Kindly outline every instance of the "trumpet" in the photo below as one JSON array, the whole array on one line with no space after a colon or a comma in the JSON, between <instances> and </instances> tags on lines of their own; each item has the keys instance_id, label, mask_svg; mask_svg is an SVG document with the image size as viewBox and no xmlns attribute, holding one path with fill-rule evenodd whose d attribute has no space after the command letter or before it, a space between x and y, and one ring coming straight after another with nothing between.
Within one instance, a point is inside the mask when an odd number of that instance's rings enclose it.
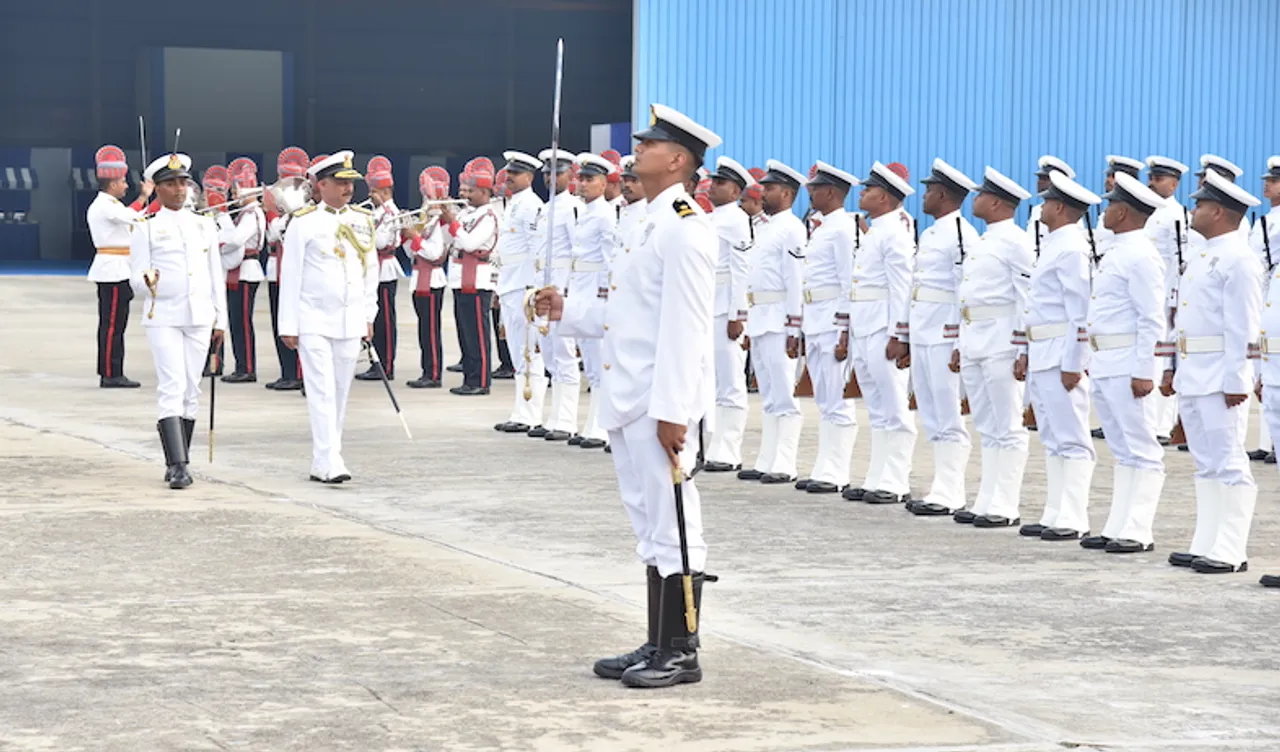
<instances>
[{"instance_id":1,"label":"trumpet","mask_svg":"<svg viewBox=\"0 0 1280 752\"><path fill-rule=\"evenodd\" d=\"M359 208L371 209L373 204L373 200L374 199L370 198L365 200L354 205L354 207Z\"/></svg>"},{"instance_id":2,"label":"trumpet","mask_svg":"<svg viewBox=\"0 0 1280 752\"><path fill-rule=\"evenodd\" d=\"M402 212L391 216L385 221L396 222L404 222L420 215L428 215L434 212L438 212L439 207L448 206L466 206L468 202L462 199L445 199L443 200L434 200L424 201L422 205L417 209Z\"/></svg>"},{"instance_id":3,"label":"trumpet","mask_svg":"<svg viewBox=\"0 0 1280 752\"><path fill-rule=\"evenodd\" d=\"M284 177L272 185L238 190L233 201L242 201L268 195L283 214L290 214L306 205L310 194L310 188L305 179L297 177ZM245 203L225 210L226 215L234 215L256 205L255 203ZM218 211L220 207L210 207L206 204L196 209L197 212L211 214Z\"/></svg>"}]
</instances>

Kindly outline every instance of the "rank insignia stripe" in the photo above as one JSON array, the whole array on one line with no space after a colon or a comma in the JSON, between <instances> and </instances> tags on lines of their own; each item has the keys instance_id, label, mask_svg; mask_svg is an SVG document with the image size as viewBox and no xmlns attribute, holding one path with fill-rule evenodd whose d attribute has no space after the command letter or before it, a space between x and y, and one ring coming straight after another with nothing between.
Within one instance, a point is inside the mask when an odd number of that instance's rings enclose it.
<instances>
[{"instance_id":1,"label":"rank insignia stripe","mask_svg":"<svg viewBox=\"0 0 1280 752\"><path fill-rule=\"evenodd\" d=\"M673 207L679 217L683 218L694 215L697 213L691 205L683 198L674 200Z\"/></svg>"}]
</instances>

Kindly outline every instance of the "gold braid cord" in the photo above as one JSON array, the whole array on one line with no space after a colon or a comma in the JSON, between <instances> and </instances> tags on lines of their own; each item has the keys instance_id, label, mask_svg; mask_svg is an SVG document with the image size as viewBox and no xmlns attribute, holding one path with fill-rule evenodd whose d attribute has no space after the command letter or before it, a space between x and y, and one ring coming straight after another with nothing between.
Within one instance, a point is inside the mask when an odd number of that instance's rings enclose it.
<instances>
[{"instance_id":1,"label":"gold braid cord","mask_svg":"<svg viewBox=\"0 0 1280 752\"><path fill-rule=\"evenodd\" d=\"M367 270L368 266L368 256L374 251L372 238L367 245L362 243L354 232L351 226L345 223L340 223L336 232L336 236L340 242L344 240L358 251L363 268ZM341 257L345 257L340 245L335 249L335 253Z\"/></svg>"}]
</instances>

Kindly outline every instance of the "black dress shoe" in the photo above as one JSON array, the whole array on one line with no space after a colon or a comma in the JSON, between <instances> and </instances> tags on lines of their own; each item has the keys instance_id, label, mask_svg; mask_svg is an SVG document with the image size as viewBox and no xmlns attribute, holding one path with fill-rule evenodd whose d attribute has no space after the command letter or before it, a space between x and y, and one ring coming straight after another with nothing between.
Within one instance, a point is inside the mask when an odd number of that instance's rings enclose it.
<instances>
[{"instance_id":1,"label":"black dress shoe","mask_svg":"<svg viewBox=\"0 0 1280 752\"><path fill-rule=\"evenodd\" d=\"M1252 461L1264 461L1269 453L1267 450L1261 449L1257 449L1247 452L1248 459Z\"/></svg>"},{"instance_id":2,"label":"black dress shoe","mask_svg":"<svg viewBox=\"0 0 1280 752\"><path fill-rule=\"evenodd\" d=\"M1169 555L1168 562L1171 566L1189 568L1198 557L1194 554L1181 552L1174 552Z\"/></svg>"},{"instance_id":3,"label":"black dress shoe","mask_svg":"<svg viewBox=\"0 0 1280 752\"><path fill-rule=\"evenodd\" d=\"M332 484L336 485L351 480L352 478L348 473L342 473L326 479L322 479L321 482L327 484Z\"/></svg>"},{"instance_id":4,"label":"black dress shoe","mask_svg":"<svg viewBox=\"0 0 1280 752\"><path fill-rule=\"evenodd\" d=\"M554 430L556 431L549 431L544 435L544 440L553 442L566 441L571 438L571 434L566 431Z\"/></svg>"},{"instance_id":5,"label":"black dress shoe","mask_svg":"<svg viewBox=\"0 0 1280 752\"><path fill-rule=\"evenodd\" d=\"M376 381L380 381L382 377L377 366L372 366L367 371L355 375L355 380ZM392 375L388 374L388 378L390 379Z\"/></svg>"},{"instance_id":6,"label":"black dress shoe","mask_svg":"<svg viewBox=\"0 0 1280 752\"><path fill-rule=\"evenodd\" d=\"M548 430L543 426L539 425L528 429L526 433L530 438L538 439L543 438L548 434Z\"/></svg>"},{"instance_id":7,"label":"black dress shoe","mask_svg":"<svg viewBox=\"0 0 1280 752\"><path fill-rule=\"evenodd\" d=\"M810 483L810 479L800 479L795 482L795 488L802 491L807 489Z\"/></svg>"},{"instance_id":8,"label":"black dress shoe","mask_svg":"<svg viewBox=\"0 0 1280 752\"><path fill-rule=\"evenodd\" d=\"M1149 552L1154 550L1154 543L1146 544L1145 545L1138 541L1126 539L1116 539L1108 542L1105 546L1105 553L1123 554Z\"/></svg>"},{"instance_id":9,"label":"black dress shoe","mask_svg":"<svg viewBox=\"0 0 1280 752\"><path fill-rule=\"evenodd\" d=\"M953 512L947 507L941 504L930 502L918 501L906 507L911 513L920 516L952 516Z\"/></svg>"},{"instance_id":10,"label":"black dress shoe","mask_svg":"<svg viewBox=\"0 0 1280 752\"><path fill-rule=\"evenodd\" d=\"M1004 516L996 515L981 515L975 517L972 524L977 528L996 528L1011 527L1020 524L1020 518L1015 518L1011 519Z\"/></svg>"},{"instance_id":11,"label":"black dress shoe","mask_svg":"<svg viewBox=\"0 0 1280 752\"><path fill-rule=\"evenodd\" d=\"M761 471L754 469L742 469L737 474L737 479L748 481L758 481L763 477L764 473Z\"/></svg>"},{"instance_id":12,"label":"black dress shoe","mask_svg":"<svg viewBox=\"0 0 1280 752\"><path fill-rule=\"evenodd\" d=\"M491 378L497 380L507 380L514 379L515 373L513 369L504 367L496 370L491 373Z\"/></svg>"},{"instance_id":13,"label":"black dress shoe","mask_svg":"<svg viewBox=\"0 0 1280 752\"><path fill-rule=\"evenodd\" d=\"M1277 464L1276 452L1273 449L1267 456L1264 460L1264 464Z\"/></svg>"},{"instance_id":14,"label":"black dress shoe","mask_svg":"<svg viewBox=\"0 0 1280 752\"><path fill-rule=\"evenodd\" d=\"M247 373L236 372L222 377L221 381L225 383L257 383L256 375Z\"/></svg>"},{"instance_id":15,"label":"black dress shoe","mask_svg":"<svg viewBox=\"0 0 1280 752\"><path fill-rule=\"evenodd\" d=\"M1040 536L1041 540L1050 541L1062 541L1077 540L1088 535L1088 531L1082 532L1073 529L1052 527L1043 530Z\"/></svg>"},{"instance_id":16,"label":"black dress shoe","mask_svg":"<svg viewBox=\"0 0 1280 752\"><path fill-rule=\"evenodd\" d=\"M530 427L525 424L516 422L506 422L502 430L505 433L523 433L527 434L530 430Z\"/></svg>"},{"instance_id":17,"label":"black dress shoe","mask_svg":"<svg viewBox=\"0 0 1280 752\"><path fill-rule=\"evenodd\" d=\"M1187 444L1178 444L1176 450L1182 452L1189 452L1189 448Z\"/></svg>"},{"instance_id":18,"label":"black dress shoe","mask_svg":"<svg viewBox=\"0 0 1280 752\"><path fill-rule=\"evenodd\" d=\"M1097 439L1103 439L1105 438L1103 429L1101 428L1091 429L1091 434L1092 438Z\"/></svg>"},{"instance_id":19,"label":"black dress shoe","mask_svg":"<svg viewBox=\"0 0 1280 752\"><path fill-rule=\"evenodd\" d=\"M716 461L710 461L704 465L703 470L707 472L719 473L726 472L733 472L741 469L741 465L732 465L728 463Z\"/></svg>"},{"instance_id":20,"label":"black dress shoe","mask_svg":"<svg viewBox=\"0 0 1280 752\"><path fill-rule=\"evenodd\" d=\"M1214 574L1220 574L1241 572L1242 573L1248 571L1248 565L1246 561L1236 566L1223 562L1201 557L1193 561L1191 565L1192 569L1199 573Z\"/></svg>"},{"instance_id":21,"label":"black dress shoe","mask_svg":"<svg viewBox=\"0 0 1280 752\"><path fill-rule=\"evenodd\" d=\"M866 489L858 487L848 486L842 493L842 498L849 501L863 501L864 497L867 493Z\"/></svg>"},{"instance_id":22,"label":"black dress shoe","mask_svg":"<svg viewBox=\"0 0 1280 752\"><path fill-rule=\"evenodd\" d=\"M865 492L862 501L866 503L881 505L894 504L908 502L911 494L907 493L900 496L891 492L880 490Z\"/></svg>"},{"instance_id":23,"label":"black dress shoe","mask_svg":"<svg viewBox=\"0 0 1280 752\"><path fill-rule=\"evenodd\" d=\"M976 516L970 509L961 509L955 511L952 515L954 522L961 524L972 524L976 518Z\"/></svg>"},{"instance_id":24,"label":"black dress shoe","mask_svg":"<svg viewBox=\"0 0 1280 752\"><path fill-rule=\"evenodd\" d=\"M490 389L482 387L462 385L460 386L451 388L449 391L453 394L461 396L481 396L490 394Z\"/></svg>"},{"instance_id":25,"label":"black dress shoe","mask_svg":"<svg viewBox=\"0 0 1280 752\"><path fill-rule=\"evenodd\" d=\"M423 376L417 379L408 381L407 380L406 385L412 388L440 388L443 386L439 380L428 379L430 378Z\"/></svg>"},{"instance_id":26,"label":"black dress shoe","mask_svg":"<svg viewBox=\"0 0 1280 752\"><path fill-rule=\"evenodd\" d=\"M129 379L123 376L115 376L117 377L100 378L100 388L113 389L123 388L125 389L140 388L140 383Z\"/></svg>"},{"instance_id":27,"label":"black dress shoe","mask_svg":"<svg viewBox=\"0 0 1280 752\"><path fill-rule=\"evenodd\" d=\"M274 388L277 391L296 391L304 389L304 382L301 380L289 379L283 379L278 382Z\"/></svg>"},{"instance_id":28,"label":"black dress shoe","mask_svg":"<svg viewBox=\"0 0 1280 752\"><path fill-rule=\"evenodd\" d=\"M569 439L567 443L572 446L579 446L582 444L583 438L581 435L575 435Z\"/></svg>"},{"instance_id":29,"label":"black dress shoe","mask_svg":"<svg viewBox=\"0 0 1280 752\"><path fill-rule=\"evenodd\" d=\"M1156 437L1158 442L1161 446L1168 446L1171 442L1171 437L1166 435L1160 435Z\"/></svg>"},{"instance_id":30,"label":"black dress shoe","mask_svg":"<svg viewBox=\"0 0 1280 752\"><path fill-rule=\"evenodd\" d=\"M1080 540L1081 547L1092 550L1104 550L1112 541L1112 539L1100 535L1084 537Z\"/></svg>"},{"instance_id":31,"label":"black dress shoe","mask_svg":"<svg viewBox=\"0 0 1280 752\"><path fill-rule=\"evenodd\" d=\"M612 454L612 450L611 446L607 445L604 448L604 452L608 454Z\"/></svg>"},{"instance_id":32,"label":"black dress shoe","mask_svg":"<svg viewBox=\"0 0 1280 752\"><path fill-rule=\"evenodd\" d=\"M597 450L606 448L608 444L607 440L594 438L587 438L580 441L579 448L586 450Z\"/></svg>"},{"instance_id":33,"label":"black dress shoe","mask_svg":"<svg viewBox=\"0 0 1280 752\"><path fill-rule=\"evenodd\" d=\"M446 367L446 372L457 373L461 373L464 369L462 363L458 363Z\"/></svg>"},{"instance_id":34,"label":"black dress shoe","mask_svg":"<svg viewBox=\"0 0 1280 752\"><path fill-rule=\"evenodd\" d=\"M1280 588L1280 576L1274 575L1263 575L1260 579L1260 584L1265 587L1272 588Z\"/></svg>"},{"instance_id":35,"label":"black dress shoe","mask_svg":"<svg viewBox=\"0 0 1280 752\"><path fill-rule=\"evenodd\" d=\"M760 477L759 482L763 484L770 485L790 483L794 480L794 477L783 473L766 473Z\"/></svg>"},{"instance_id":36,"label":"black dress shoe","mask_svg":"<svg viewBox=\"0 0 1280 752\"><path fill-rule=\"evenodd\" d=\"M1020 535L1026 537L1032 537L1039 538L1047 527L1039 524L1028 524L1021 526L1019 533Z\"/></svg>"},{"instance_id":37,"label":"black dress shoe","mask_svg":"<svg viewBox=\"0 0 1280 752\"><path fill-rule=\"evenodd\" d=\"M830 494L837 493L841 490L837 484L823 481L811 480L807 483L805 490L811 494Z\"/></svg>"}]
</instances>

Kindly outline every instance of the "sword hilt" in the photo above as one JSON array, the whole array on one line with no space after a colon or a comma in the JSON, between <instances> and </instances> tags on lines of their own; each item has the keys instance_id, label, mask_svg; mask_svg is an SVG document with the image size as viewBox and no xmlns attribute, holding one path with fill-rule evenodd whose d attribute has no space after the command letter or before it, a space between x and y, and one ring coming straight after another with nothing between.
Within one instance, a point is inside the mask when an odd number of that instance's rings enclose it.
<instances>
[{"instance_id":1,"label":"sword hilt","mask_svg":"<svg viewBox=\"0 0 1280 752\"><path fill-rule=\"evenodd\" d=\"M697 611L694 599L692 579L692 574L684 574L682 577L682 583L685 606L686 627L689 634L693 635L697 633Z\"/></svg>"}]
</instances>

